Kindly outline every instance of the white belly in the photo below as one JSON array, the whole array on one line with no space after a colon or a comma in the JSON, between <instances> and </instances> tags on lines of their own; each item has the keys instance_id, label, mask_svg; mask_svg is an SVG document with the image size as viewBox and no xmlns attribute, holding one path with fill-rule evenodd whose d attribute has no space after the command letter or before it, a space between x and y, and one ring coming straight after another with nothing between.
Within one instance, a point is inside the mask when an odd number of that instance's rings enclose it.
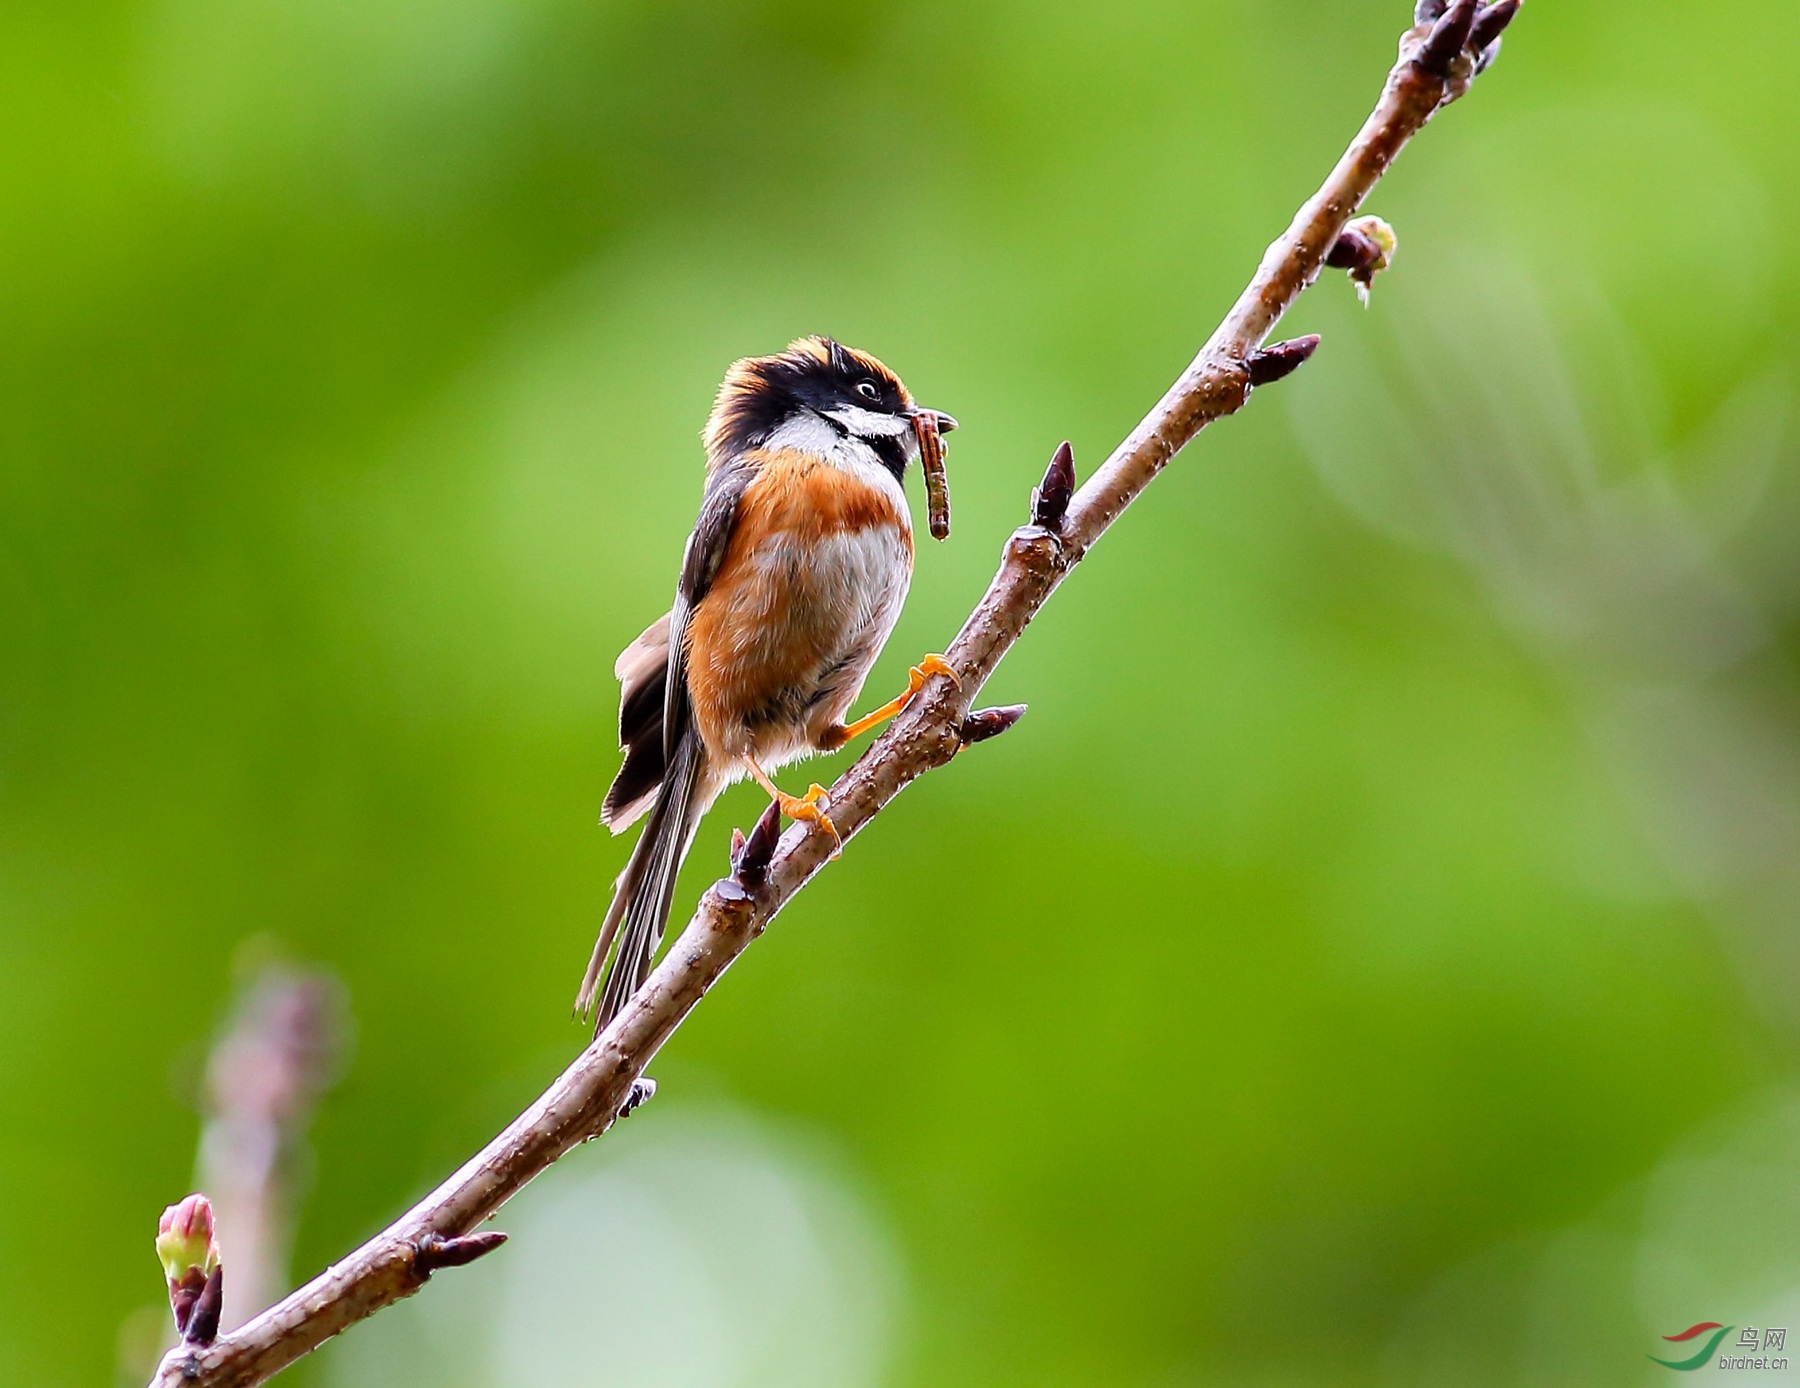
<instances>
[{"instance_id":1,"label":"white belly","mask_svg":"<svg viewBox=\"0 0 1800 1388\"><path fill-rule=\"evenodd\" d=\"M770 536L752 556L766 610L736 629L751 635L744 663L783 669L782 685L768 721L749 727L758 757L773 765L811 752L826 729L842 722L899 617L911 579L911 550L902 532L888 524L832 534L803 547L788 535Z\"/></svg>"}]
</instances>

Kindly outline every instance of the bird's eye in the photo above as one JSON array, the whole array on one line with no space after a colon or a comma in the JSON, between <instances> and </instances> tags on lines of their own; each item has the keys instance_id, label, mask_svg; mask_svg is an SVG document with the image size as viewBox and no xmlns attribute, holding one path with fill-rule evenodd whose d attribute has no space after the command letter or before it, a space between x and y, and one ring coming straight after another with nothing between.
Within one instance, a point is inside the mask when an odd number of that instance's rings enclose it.
<instances>
[{"instance_id":1,"label":"bird's eye","mask_svg":"<svg viewBox=\"0 0 1800 1388\"><path fill-rule=\"evenodd\" d=\"M872 402L879 402L879 389L872 380L862 380L856 387L857 392L864 398Z\"/></svg>"}]
</instances>

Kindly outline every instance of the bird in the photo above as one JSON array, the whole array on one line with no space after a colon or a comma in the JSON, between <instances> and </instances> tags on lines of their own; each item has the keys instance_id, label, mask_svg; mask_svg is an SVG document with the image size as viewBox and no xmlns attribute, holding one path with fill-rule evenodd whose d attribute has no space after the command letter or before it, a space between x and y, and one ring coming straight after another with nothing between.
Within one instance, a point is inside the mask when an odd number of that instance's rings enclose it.
<instances>
[{"instance_id":1,"label":"bird","mask_svg":"<svg viewBox=\"0 0 1800 1388\"><path fill-rule=\"evenodd\" d=\"M840 844L825 789L815 783L800 797L780 791L770 774L791 762L836 749L903 710L933 676L958 677L943 655L929 654L909 670L907 690L860 719L845 721L903 607L913 570L914 543L903 479L915 459L925 472L932 534L942 540L950 529L942 436L958 426L949 414L917 406L899 377L876 357L823 336L809 336L772 355L740 359L728 369L702 434L707 467L698 519L687 541L672 607L624 649L614 667L621 688L619 734L624 760L605 797L600 821L616 835L641 819L644 826L615 888L575 1004L578 1017L593 1011L597 1036L645 981L668 920L677 875L703 816L726 787L748 777L790 817Z\"/></svg>"}]
</instances>

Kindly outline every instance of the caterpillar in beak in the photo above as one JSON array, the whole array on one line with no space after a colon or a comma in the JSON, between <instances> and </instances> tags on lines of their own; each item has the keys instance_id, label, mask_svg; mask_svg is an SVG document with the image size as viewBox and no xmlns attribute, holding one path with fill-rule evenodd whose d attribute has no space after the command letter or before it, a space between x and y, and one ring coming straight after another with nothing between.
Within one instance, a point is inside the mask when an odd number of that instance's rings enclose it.
<instances>
[{"instance_id":1,"label":"caterpillar in beak","mask_svg":"<svg viewBox=\"0 0 1800 1388\"><path fill-rule=\"evenodd\" d=\"M956 420L940 411L922 409L913 416L913 423L920 450L920 460L926 488L929 531L938 542L946 539L950 532L950 507L945 460L946 450L942 435L957 427Z\"/></svg>"}]
</instances>

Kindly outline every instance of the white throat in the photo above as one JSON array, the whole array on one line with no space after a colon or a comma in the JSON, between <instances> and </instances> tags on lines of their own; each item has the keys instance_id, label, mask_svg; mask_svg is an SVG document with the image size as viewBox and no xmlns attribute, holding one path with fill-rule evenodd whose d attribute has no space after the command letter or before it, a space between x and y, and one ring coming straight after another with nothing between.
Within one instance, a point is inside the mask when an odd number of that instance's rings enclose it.
<instances>
[{"instance_id":1,"label":"white throat","mask_svg":"<svg viewBox=\"0 0 1800 1388\"><path fill-rule=\"evenodd\" d=\"M812 455L888 495L905 523L911 523L903 487L865 439L857 433L891 432L897 436L903 430L909 441L906 455L909 461L918 453L910 424L891 415L880 415L852 407L831 412L835 419L843 415L863 416L898 426L894 431L861 429L847 419L843 422L854 431L845 436L830 421L810 410L797 411L770 433L764 446L773 449L787 449Z\"/></svg>"}]
</instances>

